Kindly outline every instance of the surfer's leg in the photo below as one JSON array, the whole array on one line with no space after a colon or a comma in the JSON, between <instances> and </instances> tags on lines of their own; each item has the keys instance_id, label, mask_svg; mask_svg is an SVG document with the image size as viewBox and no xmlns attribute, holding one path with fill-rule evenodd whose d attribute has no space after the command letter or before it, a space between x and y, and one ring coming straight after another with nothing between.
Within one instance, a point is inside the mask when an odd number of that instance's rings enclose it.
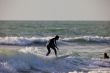
<instances>
[{"instance_id":1,"label":"surfer's leg","mask_svg":"<svg viewBox=\"0 0 110 73\"><path fill-rule=\"evenodd\" d=\"M49 46L47 46L47 49L48 51L46 55L47 57L49 55L51 51Z\"/></svg>"},{"instance_id":2,"label":"surfer's leg","mask_svg":"<svg viewBox=\"0 0 110 73\"><path fill-rule=\"evenodd\" d=\"M54 51L57 58L57 53L56 48L52 47L54 48L52 48Z\"/></svg>"}]
</instances>

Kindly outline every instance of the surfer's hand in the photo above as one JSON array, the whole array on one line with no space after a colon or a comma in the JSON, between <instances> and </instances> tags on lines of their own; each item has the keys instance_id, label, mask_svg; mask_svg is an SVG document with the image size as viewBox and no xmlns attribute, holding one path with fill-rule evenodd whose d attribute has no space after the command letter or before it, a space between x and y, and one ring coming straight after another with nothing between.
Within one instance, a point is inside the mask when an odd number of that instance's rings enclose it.
<instances>
[{"instance_id":1,"label":"surfer's hand","mask_svg":"<svg viewBox=\"0 0 110 73\"><path fill-rule=\"evenodd\" d=\"M59 50L59 48L56 49Z\"/></svg>"}]
</instances>

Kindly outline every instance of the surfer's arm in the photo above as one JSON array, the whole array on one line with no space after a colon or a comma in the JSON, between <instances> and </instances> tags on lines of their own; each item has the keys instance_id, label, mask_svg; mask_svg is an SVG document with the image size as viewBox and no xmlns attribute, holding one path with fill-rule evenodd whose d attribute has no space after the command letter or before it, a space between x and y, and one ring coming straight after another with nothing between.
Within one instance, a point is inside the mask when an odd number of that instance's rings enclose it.
<instances>
[{"instance_id":1,"label":"surfer's arm","mask_svg":"<svg viewBox=\"0 0 110 73\"><path fill-rule=\"evenodd\" d=\"M59 50L59 49L56 45L57 50Z\"/></svg>"},{"instance_id":2,"label":"surfer's arm","mask_svg":"<svg viewBox=\"0 0 110 73\"><path fill-rule=\"evenodd\" d=\"M55 46L57 49L58 51L59 49L57 46L56 41L54 41Z\"/></svg>"}]
</instances>

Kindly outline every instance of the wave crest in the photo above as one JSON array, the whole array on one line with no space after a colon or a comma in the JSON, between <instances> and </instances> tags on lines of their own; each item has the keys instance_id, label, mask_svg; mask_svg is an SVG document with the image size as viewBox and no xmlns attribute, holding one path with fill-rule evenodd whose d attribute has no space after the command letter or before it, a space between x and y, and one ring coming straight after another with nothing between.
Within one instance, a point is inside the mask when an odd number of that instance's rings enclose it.
<instances>
[{"instance_id":1,"label":"wave crest","mask_svg":"<svg viewBox=\"0 0 110 73\"><path fill-rule=\"evenodd\" d=\"M0 37L0 44L3 45L18 45L22 46L29 45L45 45L49 39L53 38L51 37L29 37L31 38L25 37ZM66 38L62 38L57 42L60 44L65 44L65 41L66 43L67 41L66 45L68 43L78 43L82 42L89 43L105 43L110 44L110 37L95 36L82 36L78 37Z\"/></svg>"},{"instance_id":2,"label":"wave crest","mask_svg":"<svg viewBox=\"0 0 110 73\"><path fill-rule=\"evenodd\" d=\"M0 44L3 45L20 45L21 46L26 45L39 44L43 44L47 42L47 41L50 37L39 38L35 37L27 38L29 37L0 37Z\"/></svg>"},{"instance_id":3,"label":"wave crest","mask_svg":"<svg viewBox=\"0 0 110 73\"><path fill-rule=\"evenodd\" d=\"M96 43L110 43L110 37L106 37L98 36L82 36L80 37L68 38L64 38L63 41L68 42L84 42L93 43L91 42Z\"/></svg>"}]
</instances>

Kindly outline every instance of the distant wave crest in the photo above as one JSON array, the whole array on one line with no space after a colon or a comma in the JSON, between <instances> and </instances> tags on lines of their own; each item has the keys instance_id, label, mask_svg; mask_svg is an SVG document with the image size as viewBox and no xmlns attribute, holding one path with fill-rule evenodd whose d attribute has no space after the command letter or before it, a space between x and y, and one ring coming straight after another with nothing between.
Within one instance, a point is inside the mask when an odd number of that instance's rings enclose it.
<instances>
[{"instance_id":1,"label":"distant wave crest","mask_svg":"<svg viewBox=\"0 0 110 73\"><path fill-rule=\"evenodd\" d=\"M82 42L95 43L110 43L110 37L106 37L98 36L82 36L80 37L68 38L64 38L63 41L68 42Z\"/></svg>"},{"instance_id":2,"label":"distant wave crest","mask_svg":"<svg viewBox=\"0 0 110 73\"><path fill-rule=\"evenodd\" d=\"M6 36L8 37L0 37L0 44L3 45L17 45L21 46L30 45L45 45L50 38L53 38L51 37L29 37L31 38L25 37L10 37ZM82 36L80 37L66 38L62 38L57 42L60 44L64 44L65 42L70 43L78 43L82 42L89 43L105 43L110 44L110 37L95 36Z\"/></svg>"},{"instance_id":3,"label":"distant wave crest","mask_svg":"<svg viewBox=\"0 0 110 73\"><path fill-rule=\"evenodd\" d=\"M0 37L0 44L3 45L20 45L21 46L26 45L39 44L43 44L47 42L47 41L50 37L41 38L33 37L30 38L26 37Z\"/></svg>"}]
</instances>

